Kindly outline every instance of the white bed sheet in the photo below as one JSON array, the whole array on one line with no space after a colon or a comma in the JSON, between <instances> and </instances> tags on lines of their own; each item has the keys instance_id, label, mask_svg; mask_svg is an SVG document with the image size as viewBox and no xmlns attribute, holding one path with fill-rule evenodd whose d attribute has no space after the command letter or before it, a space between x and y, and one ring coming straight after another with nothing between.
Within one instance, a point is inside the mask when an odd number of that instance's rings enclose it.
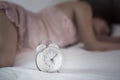
<instances>
[{"instance_id":1,"label":"white bed sheet","mask_svg":"<svg viewBox=\"0 0 120 80\"><path fill-rule=\"evenodd\" d=\"M38 71L38 70L35 64L35 55L36 55L33 51L27 52L24 54L19 54L16 58L15 67L11 67L3 68L0 69L0 80L120 80L120 50L115 51L99 52L92 52L84 50L81 47L80 49L81 44L79 44L72 47L66 49L62 49L63 55L64 60L63 65L59 73L47 73Z\"/></svg>"}]
</instances>

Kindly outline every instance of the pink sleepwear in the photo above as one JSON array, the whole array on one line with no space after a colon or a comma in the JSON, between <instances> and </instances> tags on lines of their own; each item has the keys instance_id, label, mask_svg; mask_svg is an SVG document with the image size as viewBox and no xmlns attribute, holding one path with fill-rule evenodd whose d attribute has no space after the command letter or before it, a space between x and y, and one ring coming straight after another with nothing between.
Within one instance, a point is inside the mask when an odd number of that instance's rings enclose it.
<instances>
[{"instance_id":1,"label":"pink sleepwear","mask_svg":"<svg viewBox=\"0 0 120 80\"><path fill-rule=\"evenodd\" d=\"M55 43L59 45L61 47L71 44L77 41L76 31L75 26L71 20L61 11L57 8L52 6L53 7L46 8L37 13L34 13L25 9L22 7L16 4L8 2L0 2L0 10L5 10L6 15L12 23L13 22L16 26L16 28L18 32L18 53L23 50L26 49L35 49L39 43L43 40L50 40Z\"/></svg>"}]
</instances>

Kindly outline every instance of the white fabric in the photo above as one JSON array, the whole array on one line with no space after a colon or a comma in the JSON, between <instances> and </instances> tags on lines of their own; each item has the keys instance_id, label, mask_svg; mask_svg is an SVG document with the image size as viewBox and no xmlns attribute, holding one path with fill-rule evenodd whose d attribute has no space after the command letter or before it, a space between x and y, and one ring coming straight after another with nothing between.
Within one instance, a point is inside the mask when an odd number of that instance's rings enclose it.
<instances>
[{"instance_id":1,"label":"white fabric","mask_svg":"<svg viewBox=\"0 0 120 80\"><path fill-rule=\"evenodd\" d=\"M113 27L114 25L113 30L113 36L120 36L120 24L114 24Z\"/></svg>"},{"instance_id":2,"label":"white fabric","mask_svg":"<svg viewBox=\"0 0 120 80\"><path fill-rule=\"evenodd\" d=\"M16 61L15 66L17 67L12 67L4 68L0 69L0 80L35 80L120 80L120 50L116 51L100 52L92 52L84 50L81 48L80 47L81 44L78 44L78 45L71 47L67 49L62 49L63 55L63 63L62 67L60 71L60 73L47 73L38 71L38 70L35 64L35 53L31 51L32 52L26 52L26 54L21 54L16 57Z\"/></svg>"}]
</instances>

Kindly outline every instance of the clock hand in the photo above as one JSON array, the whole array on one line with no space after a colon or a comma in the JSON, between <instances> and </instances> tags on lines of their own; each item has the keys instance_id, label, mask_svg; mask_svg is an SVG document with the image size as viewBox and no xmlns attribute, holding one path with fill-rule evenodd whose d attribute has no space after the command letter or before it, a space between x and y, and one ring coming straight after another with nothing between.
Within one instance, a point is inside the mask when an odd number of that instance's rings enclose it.
<instances>
[{"instance_id":1,"label":"clock hand","mask_svg":"<svg viewBox=\"0 0 120 80\"><path fill-rule=\"evenodd\" d=\"M54 54L56 55L52 58L54 58L59 54Z\"/></svg>"},{"instance_id":2,"label":"clock hand","mask_svg":"<svg viewBox=\"0 0 120 80\"><path fill-rule=\"evenodd\" d=\"M54 64L55 64L53 59L54 58L50 59L53 63Z\"/></svg>"},{"instance_id":3,"label":"clock hand","mask_svg":"<svg viewBox=\"0 0 120 80\"><path fill-rule=\"evenodd\" d=\"M55 54L55 56L51 59L50 59L53 63L54 64L55 64L53 59L59 54Z\"/></svg>"}]
</instances>

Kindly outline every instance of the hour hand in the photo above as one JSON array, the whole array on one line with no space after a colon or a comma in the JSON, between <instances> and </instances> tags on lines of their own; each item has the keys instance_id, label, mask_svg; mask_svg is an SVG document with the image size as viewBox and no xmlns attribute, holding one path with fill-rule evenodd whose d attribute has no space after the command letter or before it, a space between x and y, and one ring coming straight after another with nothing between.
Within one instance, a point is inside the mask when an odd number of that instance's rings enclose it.
<instances>
[{"instance_id":1,"label":"hour hand","mask_svg":"<svg viewBox=\"0 0 120 80\"><path fill-rule=\"evenodd\" d=\"M53 64L55 64L53 59L53 58L49 60L51 60Z\"/></svg>"}]
</instances>

